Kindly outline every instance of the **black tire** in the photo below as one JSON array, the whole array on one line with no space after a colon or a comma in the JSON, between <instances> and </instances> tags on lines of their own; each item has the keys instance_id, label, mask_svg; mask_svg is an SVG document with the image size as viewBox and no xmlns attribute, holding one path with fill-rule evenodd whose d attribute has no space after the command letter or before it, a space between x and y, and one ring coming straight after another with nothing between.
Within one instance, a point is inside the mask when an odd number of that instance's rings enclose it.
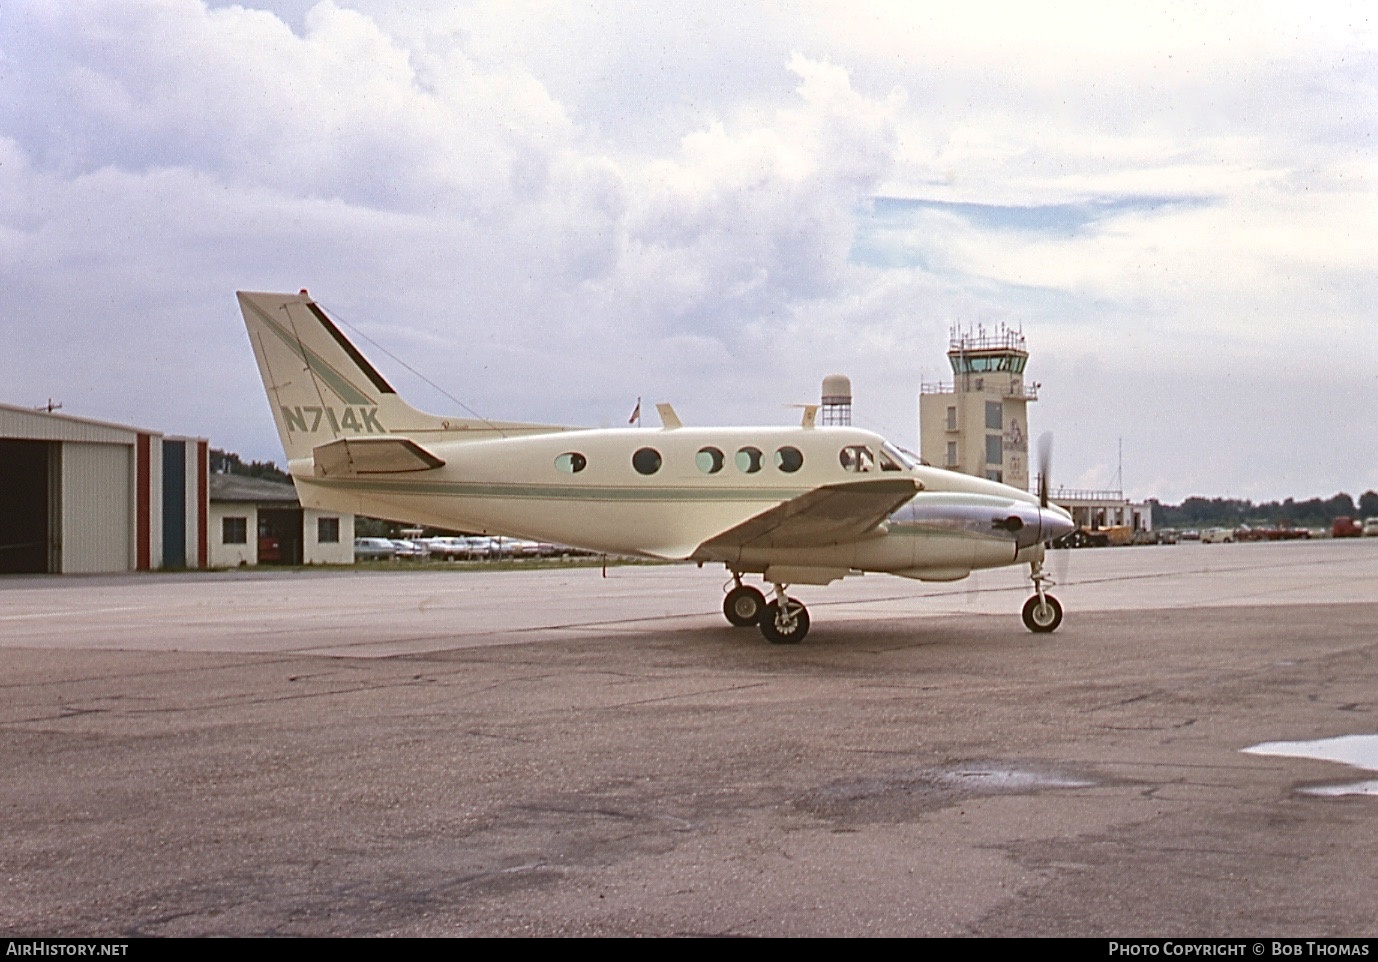
<instances>
[{"instance_id":1,"label":"black tire","mask_svg":"<svg viewBox=\"0 0 1378 962\"><path fill-rule=\"evenodd\" d=\"M807 634L810 626L810 621L807 610L801 603L792 598L787 600L794 617L793 624L787 629L777 624L778 602L772 601L766 605L759 620L759 628L763 636L772 644L796 644L802 641Z\"/></svg>"},{"instance_id":2,"label":"black tire","mask_svg":"<svg viewBox=\"0 0 1378 962\"><path fill-rule=\"evenodd\" d=\"M1046 607L1041 605L1037 594L1030 597L1023 606L1022 614L1023 622L1030 631L1036 633L1051 633L1059 627L1063 617L1063 611L1059 601L1054 596L1045 593Z\"/></svg>"},{"instance_id":3,"label":"black tire","mask_svg":"<svg viewBox=\"0 0 1378 962\"><path fill-rule=\"evenodd\" d=\"M723 612L728 621L736 627L747 627L757 625L765 606L764 595L754 587L739 585L726 594L723 604Z\"/></svg>"}]
</instances>

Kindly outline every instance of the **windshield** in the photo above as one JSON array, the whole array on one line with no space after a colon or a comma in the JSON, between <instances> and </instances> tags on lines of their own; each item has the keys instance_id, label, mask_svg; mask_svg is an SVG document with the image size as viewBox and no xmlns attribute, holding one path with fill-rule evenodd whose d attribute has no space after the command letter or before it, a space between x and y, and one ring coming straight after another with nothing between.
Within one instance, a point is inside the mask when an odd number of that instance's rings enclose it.
<instances>
[{"instance_id":1,"label":"windshield","mask_svg":"<svg viewBox=\"0 0 1378 962\"><path fill-rule=\"evenodd\" d=\"M911 470L918 465L918 461L888 442L884 442L881 451L881 462L882 470L889 471Z\"/></svg>"}]
</instances>

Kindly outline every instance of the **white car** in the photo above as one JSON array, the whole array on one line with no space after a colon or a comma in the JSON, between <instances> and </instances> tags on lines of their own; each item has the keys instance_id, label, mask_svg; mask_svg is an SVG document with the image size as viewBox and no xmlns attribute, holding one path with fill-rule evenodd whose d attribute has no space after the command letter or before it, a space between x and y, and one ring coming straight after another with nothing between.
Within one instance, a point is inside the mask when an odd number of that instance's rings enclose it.
<instances>
[{"instance_id":1,"label":"white car","mask_svg":"<svg viewBox=\"0 0 1378 962\"><path fill-rule=\"evenodd\" d=\"M428 547L423 544L407 540L392 539L392 543L395 547L395 555L398 559L419 561L428 559L430 553Z\"/></svg>"},{"instance_id":2,"label":"white car","mask_svg":"<svg viewBox=\"0 0 1378 962\"><path fill-rule=\"evenodd\" d=\"M355 538L354 547L355 560L392 560L396 555L396 547L389 539L367 537Z\"/></svg>"},{"instance_id":3,"label":"white car","mask_svg":"<svg viewBox=\"0 0 1378 962\"><path fill-rule=\"evenodd\" d=\"M1378 536L1378 517L1370 517L1363 520L1361 535L1366 537L1371 536Z\"/></svg>"},{"instance_id":4,"label":"white car","mask_svg":"<svg viewBox=\"0 0 1378 962\"><path fill-rule=\"evenodd\" d=\"M433 537L422 542L428 549L431 558L442 560L466 560L470 557L472 549L468 539L461 537Z\"/></svg>"},{"instance_id":5,"label":"white car","mask_svg":"<svg viewBox=\"0 0 1378 962\"><path fill-rule=\"evenodd\" d=\"M1235 533L1233 529L1218 527L1206 530L1201 534L1201 543L1233 543L1235 540Z\"/></svg>"}]
</instances>

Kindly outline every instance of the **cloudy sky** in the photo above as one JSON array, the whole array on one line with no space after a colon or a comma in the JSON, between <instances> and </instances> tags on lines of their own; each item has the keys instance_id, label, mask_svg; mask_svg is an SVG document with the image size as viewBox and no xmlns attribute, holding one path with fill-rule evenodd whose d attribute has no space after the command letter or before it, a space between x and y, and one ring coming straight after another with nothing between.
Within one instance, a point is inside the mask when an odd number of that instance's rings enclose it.
<instances>
[{"instance_id":1,"label":"cloudy sky","mask_svg":"<svg viewBox=\"0 0 1378 962\"><path fill-rule=\"evenodd\" d=\"M483 416L604 426L624 424L637 398L673 401L685 423L791 423L832 371L852 376L858 422L916 449L918 385L949 376L945 355L951 325L1022 328L1030 346L1029 376L1042 384L1030 427L1056 435L1056 481L1085 488L1113 485L1122 438L1124 487L1132 497L1314 497L1378 487L1378 209L1375 205L1378 25L1363 3L719 3L330 0L6 0L0 7L0 402L30 406L58 399L66 412L208 438L249 458L282 458L232 292L308 288L323 306ZM418 407L452 413L457 405L365 341L364 349Z\"/></svg>"}]
</instances>

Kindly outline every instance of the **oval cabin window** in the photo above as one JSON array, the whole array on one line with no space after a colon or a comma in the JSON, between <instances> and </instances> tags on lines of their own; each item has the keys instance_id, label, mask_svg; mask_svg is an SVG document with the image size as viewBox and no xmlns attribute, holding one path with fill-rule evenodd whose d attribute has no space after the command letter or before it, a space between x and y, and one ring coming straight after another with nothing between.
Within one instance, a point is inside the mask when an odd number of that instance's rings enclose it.
<instances>
[{"instance_id":1,"label":"oval cabin window","mask_svg":"<svg viewBox=\"0 0 1378 962\"><path fill-rule=\"evenodd\" d=\"M636 471L643 475L651 475L657 472L662 464L662 457L659 452L651 448L643 448L636 451L632 457L632 463Z\"/></svg>"},{"instance_id":2,"label":"oval cabin window","mask_svg":"<svg viewBox=\"0 0 1378 962\"><path fill-rule=\"evenodd\" d=\"M757 448L749 446L741 448L736 454L735 463L738 469L744 473L751 474L759 472L762 466L762 451Z\"/></svg>"},{"instance_id":3,"label":"oval cabin window","mask_svg":"<svg viewBox=\"0 0 1378 962\"><path fill-rule=\"evenodd\" d=\"M723 452L715 447L709 446L701 449L697 452L695 460L699 470L706 474L716 474L724 468L725 458Z\"/></svg>"},{"instance_id":4,"label":"oval cabin window","mask_svg":"<svg viewBox=\"0 0 1378 962\"><path fill-rule=\"evenodd\" d=\"M803 455L798 449L791 446L786 446L778 449L775 453L775 463L777 468L784 473L795 473L803 466Z\"/></svg>"},{"instance_id":5,"label":"oval cabin window","mask_svg":"<svg viewBox=\"0 0 1378 962\"><path fill-rule=\"evenodd\" d=\"M560 472L573 474L581 472L587 465L587 458L579 452L569 452L559 455L555 460L555 466Z\"/></svg>"}]
</instances>

